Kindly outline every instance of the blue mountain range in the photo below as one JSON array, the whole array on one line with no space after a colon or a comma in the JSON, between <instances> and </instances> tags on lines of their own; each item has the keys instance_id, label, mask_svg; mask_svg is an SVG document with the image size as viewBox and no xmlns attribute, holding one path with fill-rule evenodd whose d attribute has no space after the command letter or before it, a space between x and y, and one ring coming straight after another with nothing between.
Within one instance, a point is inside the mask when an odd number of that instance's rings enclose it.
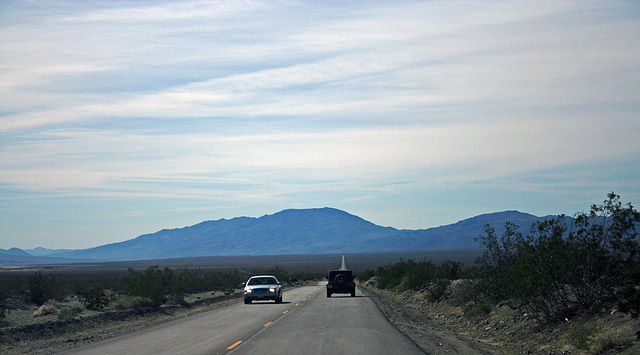
<instances>
[{"instance_id":1,"label":"blue mountain range","mask_svg":"<svg viewBox=\"0 0 640 355\"><path fill-rule=\"evenodd\" d=\"M27 263L37 263L38 258L43 258L43 263L52 263L52 260L111 261L147 260L207 256L314 254L348 253L477 248L481 246L474 240L483 233L485 224L491 224L500 235L507 221L518 225L523 233L527 233L533 223L550 217L540 217L516 211L507 211L480 215L450 225L418 230L402 230L377 225L341 210L330 208L313 209L291 209L257 218L245 217L207 221L191 226L175 229L166 229L125 241L82 250L51 250L40 248L32 249L32 255L15 247L8 251L0 249L0 264L19 264L22 258Z\"/></svg>"}]
</instances>

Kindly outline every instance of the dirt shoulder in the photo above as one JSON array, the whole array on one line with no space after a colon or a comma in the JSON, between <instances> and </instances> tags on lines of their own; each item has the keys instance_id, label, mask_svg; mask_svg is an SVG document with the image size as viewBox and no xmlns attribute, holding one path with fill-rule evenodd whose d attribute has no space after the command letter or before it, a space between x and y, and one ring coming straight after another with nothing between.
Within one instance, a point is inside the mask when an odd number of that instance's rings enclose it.
<instances>
[{"instance_id":1,"label":"dirt shoulder","mask_svg":"<svg viewBox=\"0 0 640 355\"><path fill-rule=\"evenodd\" d=\"M415 310L391 296L373 288L360 285L359 287L362 292L373 300L384 315L392 324L411 339L428 354L488 354L489 352L483 349L481 344L472 340L463 338L451 333L445 328L432 322L429 316L421 312L415 312Z\"/></svg>"},{"instance_id":2,"label":"dirt shoulder","mask_svg":"<svg viewBox=\"0 0 640 355\"><path fill-rule=\"evenodd\" d=\"M18 326L0 328L0 354L49 354L59 352L82 345L133 332L148 327L157 325L235 303L242 297L241 292L229 295L209 294L200 295L183 305L171 305L155 308L145 308L99 312L65 320L46 320ZM31 314L34 310L28 310Z\"/></svg>"},{"instance_id":3,"label":"dirt shoulder","mask_svg":"<svg viewBox=\"0 0 640 355\"><path fill-rule=\"evenodd\" d=\"M485 313L474 314L464 307L455 296L455 291L438 302L427 301L426 293L420 292L393 292L379 289L372 285L360 285L360 289L371 298L390 321L424 350L430 354L569 354L640 354L640 344L635 333L640 329L640 321L620 312L615 309L602 310L600 315L570 319L560 323L542 325L530 316L503 305L493 307Z\"/></svg>"}]
</instances>

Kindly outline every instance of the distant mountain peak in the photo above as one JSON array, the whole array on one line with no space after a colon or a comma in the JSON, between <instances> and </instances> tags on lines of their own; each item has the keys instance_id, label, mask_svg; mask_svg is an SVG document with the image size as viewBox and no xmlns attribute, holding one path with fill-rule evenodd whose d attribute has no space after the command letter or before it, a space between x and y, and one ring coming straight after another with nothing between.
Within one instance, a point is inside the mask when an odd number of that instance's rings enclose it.
<instances>
[{"instance_id":1,"label":"distant mountain peak","mask_svg":"<svg viewBox=\"0 0 640 355\"><path fill-rule=\"evenodd\" d=\"M0 249L0 252L1 254L18 256L31 256L29 253L21 249L13 247L14 248L7 249L9 250Z\"/></svg>"},{"instance_id":2,"label":"distant mountain peak","mask_svg":"<svg viewBox=\"0 0 640 355\"><path fill-rule=\"evenodd\" d=\"M203 256L254 255L317 254L348 253L472 248L480 247L475 240L482 233L486 224L491 224L499 234L507 220L527 229L541 217L515 211L495 212L472 217L450 225L420 230L400 230L390 227L383 227L341 210L328 207L303 209L287 209L273 214L260 217L240 217L203 222L182 228L166 229L125 241L82 250L72 250L56 253L56 257L111 261L162 259Z\"/></svg>"}]
</instances>

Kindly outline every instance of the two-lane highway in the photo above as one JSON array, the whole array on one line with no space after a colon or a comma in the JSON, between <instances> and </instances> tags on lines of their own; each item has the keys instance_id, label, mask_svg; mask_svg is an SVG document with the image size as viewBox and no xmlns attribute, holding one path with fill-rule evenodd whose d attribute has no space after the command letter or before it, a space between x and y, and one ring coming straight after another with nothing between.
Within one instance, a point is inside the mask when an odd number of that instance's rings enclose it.
<instances>
[{"instance_id":1,"label":"two-lane highway","mask_svg":"<svg viewBox=\"0 0 640 355\"><path fill-rule=\"evenodd\" d=\"M279 319L237 347L237 353L242 354L254 353L259 354L325 354L423 354L422 350L386 320L373 301L357 291L355 298L348 295L334 295L329 299L322 292L287 317Z\"/></svg>"},{"instance_id":2,"label":"two-lane highway","mask_svg":"<svg viewBox=\"0 0 640 355\"><path fill-rule=\"evenodd\" d=\"M239 354L259 352L263 354L306 353L396 354L424 353L418 347L389 323L371 300L358 292L356 297L337 295L326 299L323 284L285 290L283 303L258 302L248 305L242 303L202 313L122 336L70 350L64 354L219 354L230 353Z\"/></svg>"}]
</instances>

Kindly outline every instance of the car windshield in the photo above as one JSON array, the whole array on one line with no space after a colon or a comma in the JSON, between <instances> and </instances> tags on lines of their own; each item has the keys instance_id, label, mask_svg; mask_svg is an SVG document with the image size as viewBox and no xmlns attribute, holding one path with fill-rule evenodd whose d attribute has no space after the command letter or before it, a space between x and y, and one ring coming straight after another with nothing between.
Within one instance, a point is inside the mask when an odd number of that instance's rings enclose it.
<instances>
[{"instance_id":1,"label":"car windshield","mask_svg":"<svg viewBox=\"0 0 640 355\"><path fill-rule=\"evenodd\" d=\"M248 281L247 285L270 285L277 284L276 279L272 277L261 277L257 278L252 278Z\"/></svg>"}]
</instances>

